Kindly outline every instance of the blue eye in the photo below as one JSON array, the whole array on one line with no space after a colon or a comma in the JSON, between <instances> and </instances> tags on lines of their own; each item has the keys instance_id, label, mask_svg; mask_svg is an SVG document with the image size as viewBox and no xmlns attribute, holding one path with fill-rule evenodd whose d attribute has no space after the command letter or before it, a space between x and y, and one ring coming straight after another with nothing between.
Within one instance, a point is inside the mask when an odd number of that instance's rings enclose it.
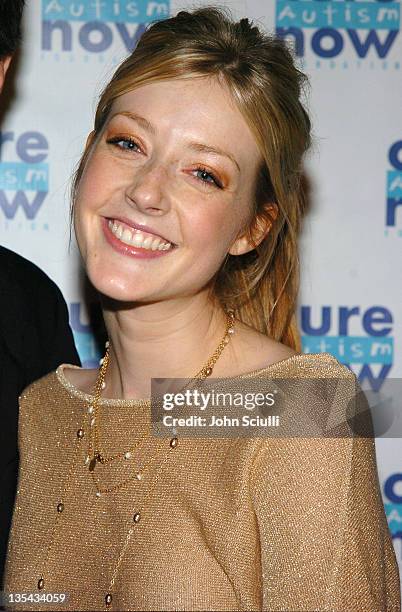
<instances>
[{"instance_id":1,"label":"blue eye","mask_svg":"<svg viewBox=\"0 0 402 612\"><path fill-rule=\"evenodd\" d=\"M123 137L113 137L115 138L108 139L107 142L109 144L115 145L117 148L128 151L136 151L136 148L140 148L138 144L133 140L131 138Z\"/></svg>"},{"instance_id":2,"label":"blue eye","mask_svg":"<svg viewBox=\"0 0 402 612\"><path fill-rule=\"evenodd\" d=\"M208 172L205 168L200 167L196 169L195 168L195 172L201 173L202 177L198 179L201 181L205 184L209 184L214 185L219 188L222 188L222 185L220 183L212 173ZM208 179L212 179L212 182L209 180Z\"/></svg>"},{"instance_id":3,"label":"blue eye","mask_svg":"<svg viewBox=\"0 0 402 612\"><path fill-rule=\"evenodd\" d=\"M136 141L131 138L127 137L120 136L116 136L105 141L121 150L126 151L138 152L141 150L139 146ZM206 168L202 167L198 167L193 171L202 175L195 178L205 185L211 185L216 187L222 189L222 185L213 173L209 172Z\"/></svg>"}]
</instances>

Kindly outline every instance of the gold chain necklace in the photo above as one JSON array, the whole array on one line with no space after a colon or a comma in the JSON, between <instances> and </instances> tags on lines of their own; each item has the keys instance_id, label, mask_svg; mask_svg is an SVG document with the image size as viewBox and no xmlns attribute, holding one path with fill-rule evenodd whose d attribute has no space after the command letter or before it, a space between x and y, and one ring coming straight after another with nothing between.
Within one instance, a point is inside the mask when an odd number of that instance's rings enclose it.
<instances>
[{"instance_id":1,"label":"gold chain necklace","mask_svg":"<svg viewBox=\"0 0 402 612\"><path fill-rule=\"evenodd\" d=\"M53 526L48 546L43 564L41 576L37 582L37 590L43 590L45 586L45 576L49 555L55 540L56 528L65 509L65 501L69 488L69 481L74 467L76 455L73 451L73 457L63 484L61 496L56 506L56 519ZM234 331L234 310L225 310L227 321L225 334L214 353L200 371L195 375L191 381L204 379L212 374L214 366ZM92 430L97 433L96 421L98 404L102 390L105 386L105 376L109 360L109 342L107 342L105 357L101 361L101 365L94 389L94 400L89 407L88 411L91 419L90 424L90 432L92 422ZM110 609L113 597L112 593L118 571L134 530L132 525L128 531L110 580L108 591L104 598L106 610ZM92 459L88 462L88 455L84 463L93 469L89 470L92 476L97 461L104 463L126 455L129 451L107 458L99 451L99 434L89 436L94 441L89 445L92 452ZM75 443L77 450L80 451L82 441L85 435L85 427L81 427L76 431ZM131 521L134 525L138 524L142 515L137 509L132 516ZM175 449L178 444L178 437L172 437L169 442L170 449ZM147 501L157 481L156 477L152 488L148 490L145 501ZM138 401L139 406L149 405L149 400ZM117 487L120 488L129 482L132 476ZM113 487L103 492L111 492L117 489ZM141 474L136 474L137 479L141 481ZM96 496L100 497L101 492L97 490ZM167 461L167 454L162 461ZM91 463L95 460L95 464Z\"/></svg>"},{"instance_id":2,"label":"gold chain necklace","mask_svg":"<svg viewBox=\"0 0 402 612\"><path fill-rule=\"evenodd\" d=\"M105 493L115 492L125 486L135 478L140 481L142 477L141 471L136 471L120 483L108 488L101 488L98 483L94 471L97 463L106 464L117 459L123 458L127 460L131 459L132 453L142 447L146 440L145 438L139 442L133 447L126 451L107 457L100 451L100 446L98 426L99 420L99 408L98 404L102 389L105 387L105 379L107 370L110 360L110 343L106 342L106 355L101 361L101 366L98 378L95 385L94 400L88 410L90 417L90 430L88 454L84 463L89 467L96 491L96 496L99 497ZM213 354L197 374L179 392L190 386L192 382L204 379L212 374L213 367L226 345L229 341L230 335L234 333L234 312L231 310L226 311L226 328L224 336ZM146 399L145 404L150 403ZM140 400L141 404L145 403Z\"/></svg>"},{"instance_id":3,"label":"gold chain necklace","mask_svg":"<svg viewBox=\"0 0 402 612\"><path fill-rule=\"evenodd\" d=\"M138 449L140 444L137 443L134 447L120 453L107 457L101 452L100 445L98 427L99 418L98 413L98 404L101 394L102 389L105 388L105 379L107 370L110 360L110 342L106 342L106 352L104 357L101 361L101 366L98 378L95 385L94 400L88 410L90 417L90 430L88 454L85 462L88 466L91 473L93 473L97 463L106 464L119 458L130 459L134 450ZM195 376L179 392L188 387L192 382L204 379L212 374L213 367L229 340L230 334L234 333L234 310L226 310L226 328L224 336L213 354L207 362ZM136 476L139 480L142 476L137 472ZM114 486L113 490L117 490Z\"/></svg>"}]
</instances>

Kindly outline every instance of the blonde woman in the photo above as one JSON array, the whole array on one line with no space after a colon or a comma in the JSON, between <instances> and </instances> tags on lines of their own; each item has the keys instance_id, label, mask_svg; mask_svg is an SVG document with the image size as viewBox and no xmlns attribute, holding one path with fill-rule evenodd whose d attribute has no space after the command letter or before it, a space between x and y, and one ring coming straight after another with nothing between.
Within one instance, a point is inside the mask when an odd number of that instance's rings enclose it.
<instances>
[{"instance_id":1,"label":"blonde woman","mask_svg":"<svg viewBox=\"0 0 402 612\"><path fill-rule=\"evenodd\" d=\"M310 121L301 101L303 77L284 42L262 32L245 18L235 24L222 9L206 7L153 24L104 89L73 187L73 213L77 240L88 277L100 294L109 341L100 370L86 370L65 365L26 389L20 399L20 477L6 569L6 593L30 593L30 600L9 599L9 608L38 609L38 602L50 602L53 610L390 610L399 611L399 581L396 561L380 495L373 439L235 437L169 438L150 435L151 378L233 378L236 386L249 377L339 377L354 381L352 373L328 353L301 355L295 312L298 284L298 234L304 206L300 180L302 157L310 144Z\"/></svg>"}]
</instances>

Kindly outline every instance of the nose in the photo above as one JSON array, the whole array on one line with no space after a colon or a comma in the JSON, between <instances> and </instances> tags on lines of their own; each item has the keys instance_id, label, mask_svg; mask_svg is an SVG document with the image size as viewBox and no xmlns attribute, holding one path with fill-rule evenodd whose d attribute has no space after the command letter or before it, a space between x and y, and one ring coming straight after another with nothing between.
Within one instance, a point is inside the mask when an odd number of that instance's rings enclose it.
<instances>
[{"instance_id":1,"label":"nose","mask_svg":"<svg viewBox=\"0 0 402 612\"><path fill-rule=\"evenodd\" d=\"M129 185L127 186L125 195L128 203L131 207L135 207L148 213L158 214L162 214L169 209L169 204L165 189L165 185L167 181L167 170L160 164L150 164L139 169L131 180Z\"/></svg>"}]
</instances>

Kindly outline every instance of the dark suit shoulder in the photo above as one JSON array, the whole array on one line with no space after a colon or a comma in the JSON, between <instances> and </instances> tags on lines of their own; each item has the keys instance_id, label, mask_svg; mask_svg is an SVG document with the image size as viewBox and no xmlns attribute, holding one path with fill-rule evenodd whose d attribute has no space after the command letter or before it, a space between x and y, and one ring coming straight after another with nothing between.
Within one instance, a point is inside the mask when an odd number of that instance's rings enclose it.
<instances>
[{"instance_id":1,"label":"dark suit shoulder","mask_svg":"<svg viewBox=\"0 0 402 612\"><path fill-rule=\"evenodd\" d=\"M0 305L0 336L8 354L15 362L27 383L53 370L62 362L80 364L68 318L68 308L61 291L53 280L36 265L18 254L4 247L0 247L0 294L3 298Z\"/></svg>"},{"instance_id":2,"label":"dark suit shoulder","mask_svg":"<svg viewBox=\"0 0 402 612\"><path fill-rule=\"evenodd\" d=\"M2 276L7 275L13 282L13 284L17 283L24 293L32 294L33 298L45 299L47 300L51 299L59 301L65 301L60 290L54 281L42 270L37 265L20 255L4 247L0 246L0 268Z\"/></svg>"}]
</instances>

